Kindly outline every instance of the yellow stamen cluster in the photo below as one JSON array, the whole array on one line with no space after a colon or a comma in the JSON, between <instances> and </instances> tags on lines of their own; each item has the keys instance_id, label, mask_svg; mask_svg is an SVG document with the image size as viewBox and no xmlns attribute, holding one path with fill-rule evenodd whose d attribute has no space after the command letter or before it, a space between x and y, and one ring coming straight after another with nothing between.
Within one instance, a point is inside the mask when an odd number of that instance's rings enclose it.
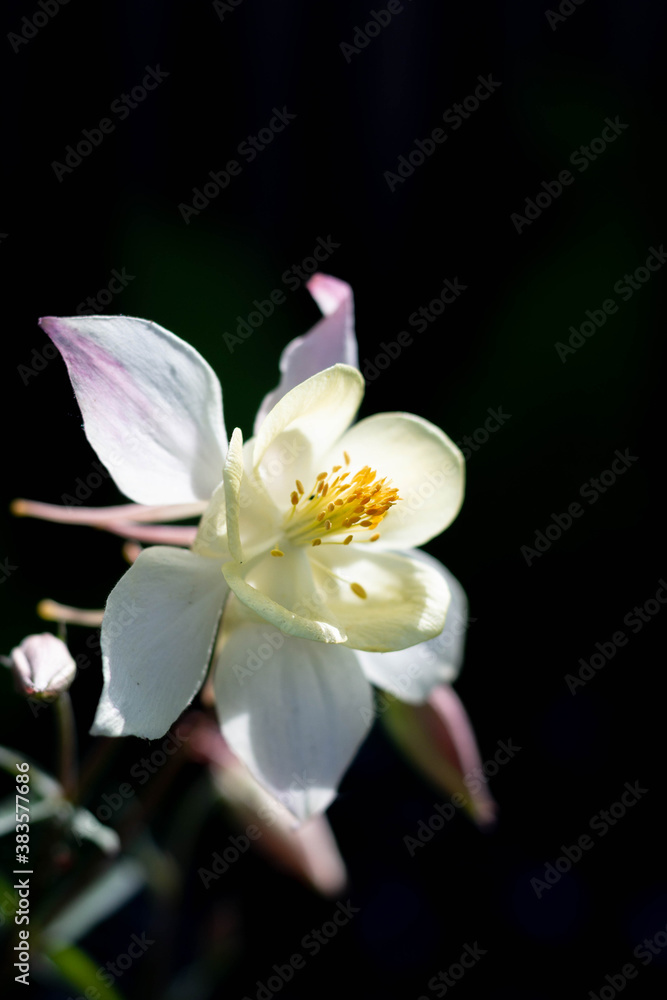
<instances>
[{"instance_id":1,"label":"yellow stamen cluster","mask_svg":"<svg viewBox=\"0 0 667 1000\"><path fill-rule=\"evenodd\" d=\"M342 465L334 465L331 473L323 472L318 474L311 490L306 493L301 482L296 480L296 490L292 491L290 498L291 508L286 526L286 533L293 543L317 545L328 543L349 545L353 540L375 542L381 536L376 530L390 508L399 500L398 489L388 485L386 477L377 480L377 473L367 465L362 468L350 479L349 470L339 475ZM331 536L345 532L345 540L335 539ZM344 451L345 464L350 465L350 456Z\"/></svg>"}]
</instances>

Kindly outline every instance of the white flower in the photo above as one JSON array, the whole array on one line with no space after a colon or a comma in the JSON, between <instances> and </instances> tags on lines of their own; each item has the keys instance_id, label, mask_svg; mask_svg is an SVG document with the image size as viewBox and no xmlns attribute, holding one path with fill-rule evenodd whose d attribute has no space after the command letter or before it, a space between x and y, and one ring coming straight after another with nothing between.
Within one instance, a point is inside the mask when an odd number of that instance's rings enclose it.
<instances>
[{"instance_id":1,"label":"white flower","mask_svg":"<svg viewBox=\"0 0 667 1000\"><path fill-rule=\"evenodd\" d=\"M312 332L289 345L281 358L282 381L260 408L253 438L243 446L239 429L226 447L220 386L211 368L192 347L152 322L124 317L81 317L41 321L65 358L81 410L87 437L123 492L141 505L176 504L173 517L204 512L192 550L159 545L144 550L109 596L102 628L104 688L92 730L98 734L161 737L192 699L204 680L215 643L214 680L218 712L225 739L261 782L299 818L324 809L372 720L371 683L395 690L408 702L424 702L434 685L449 677L450 656L416 657L409 647L436 641L445 624L450 597L447 572L437 561L413 549L439 534L456 517L463 495L463 456L437 427L409 413L380 414L351 425L362 398L364 381L357 368L349 286L319 274L308 285L326 316Z\"/></svg>"}]
</instances>

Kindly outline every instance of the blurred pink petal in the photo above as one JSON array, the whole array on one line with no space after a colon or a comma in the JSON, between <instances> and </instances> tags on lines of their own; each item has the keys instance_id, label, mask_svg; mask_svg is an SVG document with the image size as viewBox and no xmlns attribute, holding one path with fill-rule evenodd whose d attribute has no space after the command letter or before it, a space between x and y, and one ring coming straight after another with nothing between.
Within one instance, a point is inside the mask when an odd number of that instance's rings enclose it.
<instances>
[{"instance_id":1,"label":"blurred pink petal","mask_svg":"<svg viewBox=\"0 0 667 1000\"><path fill-rule=\"evenodd\" d=\"M242 762L232 753L214 722L202 713L193 712L186 716L180 724L182 730L188 733L186 744L188 754L198 761L210 764L217 789L234 812L238 821L244 826L255 825L261 833L253 843L268 858L314 888L323 895L334 898L340 895L347 883L347 872L326 816L318 815L297 826L293 815L257 782Z\"/></svg>"},{"instance_id":2,"label":"blurred pink petal","mask_svg":"<svg viewBox=\"0 0 667 1000\"><path fill-rule=\"evenodd\" d=\"M307 282L308 289L325 316L308 333L292 340L283 351L279 363L281 378L278 386L266 396L259 409L255 422L254 433L258 433L259 427L269 412L286 393L318 372L338 363L359 367L357 344L354 329L353 297L351 287L346 283L328 275L317 273Z\"/></svg>"},{"instance_id":3,"label":"blurred pink petal","mask_svg":"<svg viewBox=\"0 0 667 1000\"><path fill-rule=\"evenodd\" d=\"M143 550L143 547L139 544L133 541L126 541L122 549L123 557L130 565L134 563Z\"/></svg>"},{"instance_id":4,"label":"blurred pink petal","mask_svg":"<svg viewBox=\"0 0 667 1000\"><path fill-rule=\"evenodd\" d=\"M471 722L459 698L451 687L444 685L435 688L426 704L410 705L392 699L382 717L388 731L400 749L425 776L450 796L458 796L460 802L477 825L487 827L494 825L497 807L485 782L479 780L478 775L482 773L482 763Z\"/></svg>"}]
</instances>

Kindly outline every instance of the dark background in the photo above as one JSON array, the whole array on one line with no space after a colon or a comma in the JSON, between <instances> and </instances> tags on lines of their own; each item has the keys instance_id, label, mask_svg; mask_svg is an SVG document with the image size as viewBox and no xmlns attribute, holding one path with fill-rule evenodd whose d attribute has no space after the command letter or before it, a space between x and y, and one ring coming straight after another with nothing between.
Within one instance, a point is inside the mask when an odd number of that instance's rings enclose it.
<instances>
[{"instance_id":1,"label":"dark background","mask_svg":"<svg viewBox=\"0 0 667 1000\"><path fill-rule=\"evenodd\" d=\"M632 950L667 927L667 884L663 859L663 657L656 642L664 609L633 633L623 619L655 595L667 571L663 540L663 270L623 302L613 286L667 239L663 177L665 9L659 3L585 1L551 26L542 3L523 0L483 4L410 2L358 53L341 50L384 4L246 0L219 12L211 3L85 4L71 0L15 52L9 36L38 5L11 3L3 16L3 204L0 219L4 308L6 494L62 503L94 462L62 361L34 364L46 341L35 322L40 315L71 315L123 268L134 277L104 310L154 319L200 349L222 378L228 432L237 424L249 435L257 403L276 382L280 349L319 317L305 287L291 292L280 277L329 236L340 245L323 269L353 285L361 360L372 362L405 329L414 342L368 385L363 413L397 409L420 413L459 441L483 427L490 407L511 417L470 456L465 507L451 528L428 547L458 575L469 595L473 619L459 691L473 720L485 761L509 738L522 749L491 783L501 809L498 831L485 837L459 816L411 858L403 841L443 798L403 763L378 724L359 754L329 815L351 874L350 898L361 911L281 992L282 997L432 998L427 982L475 942L488 953L450 991L457 997L526 1000L595 994L629 961L640 970L626 997L662 995L667 971L667 948L645 969ZM232 829L218 816L196 832L192 871L173 944L159 971L169 981L202 952L226 956L212 996L249 997L334 908L250 855L206 893L197 888L196 867ZM44 630L33 609L45 595L82 607L99 607L124 568L118 540L89 531L3 517L4 549L2 653L30 632ZM540 900L530 883L636 780L649 792ZM2 678L2 742L29 752L52 769L50 719L32 717ZM141 897L83 942L99 964L121 951L132 930L157 927L147 899ZM287 298L250 338L231 353L222 337L277 287ZM186 224L179 208L233 157L243 165L242 173ZM620 305L616 314L563 363L555 347L610 297ZM630 640L574 695L564 680L621 628ZM100 687L99 660L71 689L83 746ZM384 175L440 126L449 138L392 191ZM238 146L284 107L297 117L251 162L237 154ZM59 182L52 166L107 116L116 128ZM521 550L577 500L584 513L529 566ZM575 179L519 233L511 218L568 167ZM407 318L457 278L466 291L421 333ZM568 159L616 117L628 127L581 173ZM158 65L169 76L121 121L110 105ZM443 112L464 100L489 73L501 85L456 129L443 122ZM616 449L637 459L592 505L579 490L610 467ZM135 970L116 984L128 997L162 995ZM107 782L115 788L142 746L129 740ZM102 505L121 499L107 481L88 502ZM158 810L152 830L158 843L168 816ZM72 647L84 648L85 631L71 630Z\"/></svg>"}]
</instances>

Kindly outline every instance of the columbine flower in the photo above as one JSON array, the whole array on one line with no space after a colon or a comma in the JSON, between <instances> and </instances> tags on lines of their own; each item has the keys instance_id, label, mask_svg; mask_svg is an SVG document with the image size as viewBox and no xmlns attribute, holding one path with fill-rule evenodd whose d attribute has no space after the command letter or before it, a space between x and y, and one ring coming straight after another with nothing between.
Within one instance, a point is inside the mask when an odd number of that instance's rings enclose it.
<instances>
[{"instance_id":1,"label":"columbine flower","mask_svg":"<svg viewBox=\"0 0 667 1000\"><path fill-rule=\"evenodd\" d=\"M229 745L266 787L300 818L325 808L371 721L371 683L392 689L399 675L409 677L402 698L420 703L448 671L442 656L418 665L408 648L436 637L444 627L450 595L444 567L415 548L439 534L456 517L463 494L463 457L439 428L418 417L402 413L379 414L351 426L363 395L363 378L356 368L350 287L332 278L317 275L308 285L326 316L310 334L292 343L281 357L282 382L260 408L253 438L244 445L237 429L227 451L220 386L211 368L193 348L154 323L125 317L79 317L41 321L64 356L81 410L87 437L122 491L141 505L175 505L169 518L204 512L191 551L160 545L144 550L110 595L102 627L104 687L92 732L107 735L162 736L201 687L218 633L213 682L222 729Z\"/></svg>"}]
</instances>

